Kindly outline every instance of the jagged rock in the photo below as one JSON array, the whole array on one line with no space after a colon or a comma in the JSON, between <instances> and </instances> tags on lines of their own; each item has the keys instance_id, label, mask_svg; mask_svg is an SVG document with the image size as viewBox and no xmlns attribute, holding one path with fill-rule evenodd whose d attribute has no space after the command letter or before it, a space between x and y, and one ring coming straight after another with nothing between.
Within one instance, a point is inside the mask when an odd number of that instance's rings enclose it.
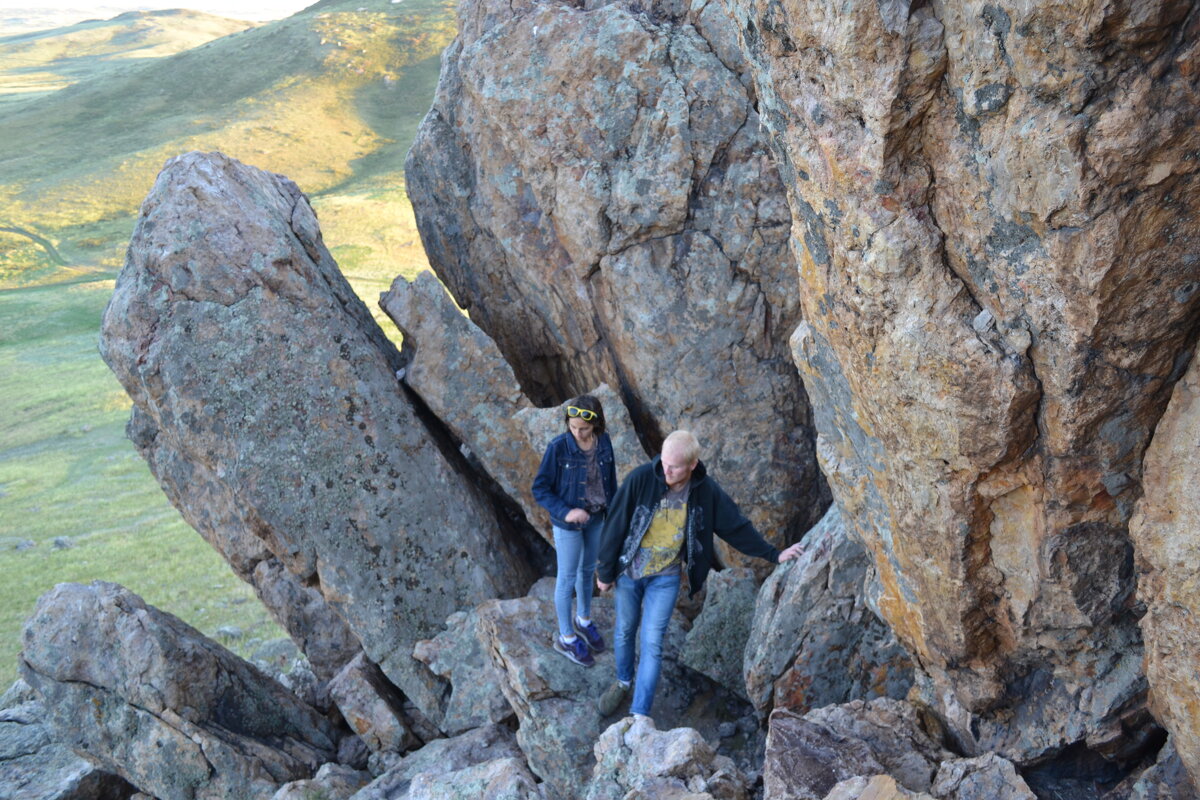
<instances>
[{"instance_id":1,"label":"jagged rock","mask_svg":"<svg viewBox=\"0 0 1200 800\"><path fill-rule=\"evenodd\" d=\"M1196 653L1200 651L1200 629L1195 622L1200 613L1200 586L1195 579L1196 565L1200 560L1200 501L1195 490L1200 474L1200 458L1194 445L1200 432L1200 359L1193 359L1183 379L1175 387L1166 412L1160 421L1144 460L1144 492L1130 526L1138 559L1138 597L1147 607L1140 622L1145 641L1145 670L1150 683L1156 717L1170 731L1172 744L1194 781L1200 777L1200 686L1196 673Z\"/></svg>"},{"instance_id":2,"label":"jagged rock","mask_svg":"<svg viewBox=\"0 0 1200 800\"><path fill-rule=\"evenodd\" d=\"M1156 762L1146 768L1133 773L1108 794L1113 800L1193 800L1200 795L1169 738L1157 755Z\"/></svg>"},{"instance_id":3,"label":"jagged rock","mask_svg":"<svg viewBox=\"0 0 1200 800\"><path fill-rule=\"evenodd\" d=\"M424 271L411 283L399 276L380 303L404 335L405 381L472 452L510 498L517 500L526 516L549 543L553 544L549 514L533 499L531 485L548 441L564 430L564 407L536 409L519 387L511 366L506 362L493 341L457 308L433 274ZM602 402L620 481L629 470L647 460L620 396L605 384L588 391Z\"/></svg>"},{"instance_id":4,"label":"jagged rock","mask_svg":"<svg viewBox=\"0 0 1200 800\"><path fill-rule=\"evenodd\" d=\"M764 800L821 800L840 782L849 778L882 774L886 771L862 740L841 736L786 709L777 709L770 715L765 759L763 770Z\"/></svg>"},{"instance_id":5,"label":"jagged rock","mask_svg":"<svg viewBox=\"0 0 1200 800\"><path fill-rule=\"evenodd\" d=\"M466 769L476 765L508 759L524 760L512 730L502 725L489 725L468 732L456 737L435 740L397 760L385 773L353 796L353 800L406 800L413 781L420 775L442 775Z\"/></svg>"},{"instance_id":6,"label":"jagged rock","mask_svg":"<svg viewBox=\"0 0 1200 800\"><path fill-rule=\"evenodd\" d=\"M799 379L787 363L787 337L799 320L794 267L787 249L788 215L750 94L740 80L729 21L714 4L569 3L550 0L507 5L483 1L459 5L459 37L445 53L434 107L421 126L406 164L407 185L429 261L459 303L498 346L532 401L549 406L603 383L618 387L651 448L674 427L689 427L699 435L710 470L770 540L780 545L793 540L822 514L827 496L813 457L810 414ZM724 546L721 553L732 563L766 570Z\"/></svg>"},{"instance_id":7,"label":"jagged rock","mask_svg":"<svg viewBox=\"0 0 1200 800\"><path fill-rule=\"evenodd\" d=\"M100 763L104 768L157 797L268 798L285 782L308 777L334 755L334 731L328 721L270 678L176 618L144 604L139 597L114 584L95 582L89 586L62 583L41 597L25 628L21 675L43 700L54 738Z\"/></svg>"},{"instance_id":8,"label":"jagged rock","mask_svg":"<svg viewBox=\"0 0 1200 800\"><path fill-rule=\"evenodd\" d=\"M0 797L27 800L126 800L135 790L123 778L98 768L55 740L52 732L44 722L45 710L34 691L23 681L18 680L0 699Z\"/></svg>"},{"instance_id":9,"label":"jagged rock","mask_svg":"<svg viewBox=\"0 0 1200 800\"><path fill-rule=\"evenodd\" d=\"M1141 456L1185 354L1195 346L1200 279L1196 150L1200 47L1194 4L1172 0L1149 3L977 0L960 3L867 3L834 10L823 1L728 0L790 200L804 322L793 345L816 416L819 458L842 511L873 555L880 579L877 607L933 678L927 699L947 719L960 747L973 754L995 750L1024 764L1079 742L1116 758L1136 757L1144 739L1122 725L1152 726L1144 705L1127 520L1141 491Z\"/></svg>"},{"instance_id":10,"label":"jagged rock","mask_svg":"<svg viewBox=\"0 0 1200 800\"><path fill-rule=\"evenodd\" d=\"M361 654L340 671L329 683L328 691L349 726L373 753L388 752L399 754L420 745L420 741L409 729L404 718L403 707L404 698L382 673L380 669Z\"/></svg>"},{"instance_id":11,"label":"jagged rock","mask_svg":"<svg viewBox=\"0 0 1200 800\"><path fill-rule=\"evenodd\" d=\"M1017 772L1013 763L993 753L969 759L953 759L945 761L941 764L931 790L935 797L947 800L1036 800L1036 796Z\"/></svg>"},{"instance_id":12,"label":"jagged rock","mask_svg":"<svg viewBox=\"0 0 1200 800\"><path fill-rule=\"evenodd\" d=\"M504 722L514 717L514 713L500 687L505 675L492 661L479 639L479 614L475 608L468 612L457 612L446 621L446 630L432 639L417 642L413 657L430 667L431 671L445 679L450 686L450 695L445 704L441 727L450 736L489 724Z\"/></svg>"},{"instance_id":13,"label":"jagged rock","mask_svg":"<svg viewBox=\"0 0 1200 800\"><path fill-rule=\"evenodd\" d=\"M825 705L880 697L903 698L913 683L913 664L887 625L879 619L867 601L874 575L869 554L842 522L840 512L835 505L805 537L806 548L801 557L776 569L760 588L744 654L744 683L750 700L762 714L779 705L800 713Z\"/></svg>"},{"instance_id":14,"label":"jagged rock","mask_svg":"<svg viewBox=\"0 0 1200 800\"><path fill-rule=\"evenodd\" d=\"M681 657L681 663L745 698L746 694L742 663L754 616L758 584L753 572L747 569L731 569L712 573L706 581L706 594L703 608L687 635Z\"/></svg>"},{"instance_id":15,"label":"jagged rock","mask_svg":"<svg viewBox=\"0 0 1200 800\"><path fill-rule=\"evenodd\" d=\"M454 772L443 774L419 773L413 779L407 794L401 796L408 800L547 800L542 788L521 758L505 758L474 765Z\"/></svg>"},{"instance_id":16,"label":"jagged rock","mask_svg":"<svg viewBox=\"0 0 1200 800\"><path fill-rule=\"evenodd\" d=\"M605 726L595 705L601 693L615 678L615 663L611 647L596 656L596 665L588 670L570 662L552 649L554 611L552 599L531 596L512 600L490 601L478 608L481 629L479 635L491 657L504 673L501 689L518 718L517 738L532 770L563 797L581 796L593 768L593 746ZM697 695L711 691L702 678L685 672L678 663L683 640L682 619L676 611L664 638L663 666L652 714L661 727L688 726L715 738L719 722L714 704L699 702ZM611 595L594 598L591 617L611 642L614 614ZM706 706L698 714L694 704Z\"/></svg>"},{"instance_id":17,"label":"jagged rock","mask_svg":"<svg viewBox=\"0 0 1200 800\"><path fill-rule=\"evenodd\" d=\"M857 701L839 705L831 705L809 712L804 717L807 721L821 725L837 735L858 740L866 744L874 757L885 767L885 772L895 778L907 788L916 791L928 791L940 761L951 756L924 731L917 710L908 703L888 698L879 698L869 702Z\"/></svg>"},{"instance_id":18,"label":"jagged rock","mask_svg":"<svg viewBox=\"0 0 1200 800\"><path fill-rule=\"evenodd\" d=\"M323 765L312 779L291 782L281 787L271 800L345 800L371 781L371 773L332 763Z\"/></svg>"},{"instance_id":19,"label":"jagged rock","mask_svg":"<svg viewBox=\"0 0 1200 800\"><path fill-rule=\"evenodd\" d=\"M507 537L482 490L475 486L462 461L415 410L395 378L399 355L358 300L324 247L313 211L295 184L216 154L192 153L169 160L146 199L103 323L101 353L137 406L133 436L186 518L212 541L255 539L305 584L317 588L392 682L434 720L439 716L441 682L411 657L413 643L434 633L450 613L490 597L520 595L534 579L521 541Z\"/></svg>"},{"instance_id":20,"label":"jagged rock","mask_svg":"<svg viewBox=\"0 0 1200 800\"><path fill-rule=\"evenodd\" d=\"M890 775L876 775L870 777L860 776L841 781L834 786L824 800L935 800L929 795L922 792L911 792L896 782Z\"/></svg>"},{"instance_id":21,"label":"jagged rock","mask_svg":"<svg viewBox=\"0 0 1200 800\"><path fill-rule=\"evenodd\" d=\"M719 755L695 729L679 728L660 731L646 721L628 717L609 726L598 739L594 747L595 765L591 781L586 787L586 800L621 800L628 797L675 798L704 796L724 800L744 800L750 795L748 782L728 757Z\"/></svg>"}]
</instances>

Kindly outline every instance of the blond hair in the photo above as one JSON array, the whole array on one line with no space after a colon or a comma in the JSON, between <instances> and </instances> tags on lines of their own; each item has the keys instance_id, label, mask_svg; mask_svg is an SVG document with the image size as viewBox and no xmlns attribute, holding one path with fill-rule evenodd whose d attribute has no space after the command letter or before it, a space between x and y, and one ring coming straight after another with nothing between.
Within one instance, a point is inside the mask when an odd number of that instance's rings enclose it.
<instances>
[{"instance_id":1,"label":"blond hair","mask_svg":"<svg viewBox=\"0 0 1200 800\"><path fill-rule=\"evenodd\" d=\"M664 441L662 448L664 453L669 446L675 450L679 456L689 463L693 463L698 460L700 452L700 445L696 437L688 430L676 430L669 434Z\"/></svg>"}]
</instances>

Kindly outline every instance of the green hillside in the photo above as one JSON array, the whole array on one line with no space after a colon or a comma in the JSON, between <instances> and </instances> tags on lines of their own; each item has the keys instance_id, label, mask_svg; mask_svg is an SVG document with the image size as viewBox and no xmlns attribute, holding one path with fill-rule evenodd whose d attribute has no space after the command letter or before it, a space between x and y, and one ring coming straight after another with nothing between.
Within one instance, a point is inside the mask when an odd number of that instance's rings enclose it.
<instances>
[{"instance_id":1,"label":"green hillside","mask_svg":"<svg viewBox=\"0 0 1200 800\"><path fill-rule=\"evenodd\" d=\"M212 40L252 27L253 23L184 10L177 9L151 12L130 12L108 20L93 20L65 28L39 31L0 38L0 105L32 95L44 96L83 79L101 77L109 67L139 60L154 59L188 50Z\"/></svg>"},{"instance_id":2,"label":"green hillside","mask_svg":"<svg viewBox=\"0 0 1200 800\"><path fill-rule=\"evenodd\" d=\"M384 323L375 301L396 274L415 275L426 263L403 187L402 160L437 85L438 56L455 32L449 0L327 0L291 18L219 34L223 20L189 12L123 15L112 20L0 39L0 402L8 412L0 423L0 571L11 578L0 589L0 683L14 676L20 625L40 594L61 580L116 580L208 633L230 625L243 629L244 637L222 640L246 654L262 639L281 635L249 591L169 504L123 433L130 402L96 353L99 319L124 256L139 205L166 159L188 150L220 150L244 162L292 177L313 200L326 241L354 287ZM38 74L49 82L34 91L29 82ZM190 36L206 42L184 50Z\"/></svg>"}]
</instances>

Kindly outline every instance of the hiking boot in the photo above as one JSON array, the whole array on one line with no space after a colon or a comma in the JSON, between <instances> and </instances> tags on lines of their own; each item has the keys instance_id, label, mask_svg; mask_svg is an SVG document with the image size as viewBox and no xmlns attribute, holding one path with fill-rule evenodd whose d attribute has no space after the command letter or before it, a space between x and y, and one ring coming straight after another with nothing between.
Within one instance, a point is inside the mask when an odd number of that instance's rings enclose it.
<instances>
[{"instance_id":1,"label":"hiking boot","mask_svg":"<svg viewBox=\"0 0 1200 800\"><path fill-rule=\"evenodd\" d=\"M605 648L605 643L603 638L594 622L589 621L586 625L581 625L577 619L573 619L573 627L578 636L586 641L589 649L592 653L602 652Z\"/></svg>"},{"instance_id":2,"label":"hiking boot","mask_svg":"<svg viewBox=\"0 0 1200 800\"><path fill-rule=\"evenodd\" d=\"M575 663L585 667L590 667L594 665L594 661L583 638L578 636L570 643L564 642L561 636L555 635L553 645L554 649Z\"/></svg>"},{"instance_id":3,"label":"hiking boot","mask_svg":"<svg viewBox=\"0 0 1200 800\"><path fill-rule=\"evenodd\" d=\"M614 681L604 692L599 699L597 706L599 711L603 717L607 717L616 712L630 691L630 687L623 684L619 681Z\"/></svg>"}]
</instances>

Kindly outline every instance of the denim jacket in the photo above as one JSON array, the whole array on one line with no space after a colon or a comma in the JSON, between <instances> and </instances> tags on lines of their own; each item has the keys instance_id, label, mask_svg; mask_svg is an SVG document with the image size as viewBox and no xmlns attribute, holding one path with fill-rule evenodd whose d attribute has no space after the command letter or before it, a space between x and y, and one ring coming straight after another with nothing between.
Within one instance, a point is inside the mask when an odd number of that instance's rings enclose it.
<instances>
[{"instance_id":1,"label":"denim jacket","mask_svg":"<svg viewBox=\"0 0 1200 800\"><path fill-rule=\"evenodd\" d=\"M533 497L549 512L554 526L570 530L582 529L582 524L565 522L565 517L570 510L582 507L587 477L587 453L580 449L571 433L565 432L554 438L547 447L532 486ZM611 502L616 490L615 464L611 440L606 432L597 437L597 461L601 474L606 502Z\"/></svg>"}]
</instances>

